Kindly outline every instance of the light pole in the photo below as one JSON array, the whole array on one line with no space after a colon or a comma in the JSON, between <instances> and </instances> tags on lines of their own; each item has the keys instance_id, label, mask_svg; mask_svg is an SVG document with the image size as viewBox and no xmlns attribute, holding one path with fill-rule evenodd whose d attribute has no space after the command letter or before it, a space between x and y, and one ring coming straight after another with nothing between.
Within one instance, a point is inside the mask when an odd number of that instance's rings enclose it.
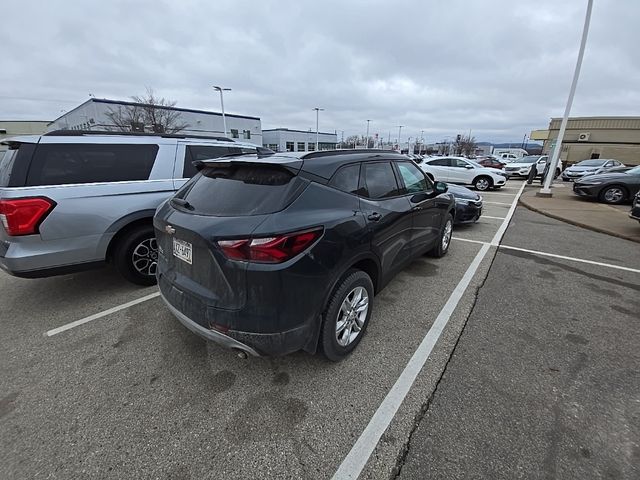
<instances>
[{"instance_id":1,"label":"light pole","mask_svg":"<svg viewBox=\"0 0 640 480\"><path fill-rule=\"evenodd\" d=\"M312 109L316 111L316 145L315 150L318 151L319 149L319 111L324 111L324 109L323 108L315 107L316 108Z\"/></svg>"},{"instance_id":2,"label":"light pole","mask_svg":"<svg viewBox=\"0 0 640 480\"><path fill-rule=\"evenodd\" d=\"M401 130L403 127L404 126L400 125L397 127L399 128L398 141L398 148L401 150L400 144L401 140Z\"/></svg>"},{"instance_id":3,"label":"light pole","mask_svg":"<svg viewBox=\"0 0 640 480\"><path fill-rule=\"evenodd\" d=\"M224 132L224 136L227 137L227 130L225 113L224 109L223 92L224 91L231 91L231 88L226 88L219 86L215 86L216 85L213 86L214 90L219 91L220 95L221 106L223 123Z\"/></svg>"},{"instance_id":4,"label":"light pole","mask_svg":"<svg viewBox=\"0 0 640 480\"><path fill-rule=\"evenodd\" d=\"M558 163L559 157L562 147L562 143L576 88L581 68L589 27L592 8L593 0L588 0L587 8L583 30L579 51L573 78L564 114L556 142L547 176L544 180L544 187L536 194L540 196L547 197L552 197L551 185Z\"/></svg>"},{"instance_id":5,"label":"light pole","mask_svg":"<svg viewBox=\"0 0 640 480\"><path fill-rule=\"evenodd\" d=\"M367 119L367 127L365 141L365 148L368 148L369 142L369 131L370 121L371 120Z\"/></svg>"}]
</instances>

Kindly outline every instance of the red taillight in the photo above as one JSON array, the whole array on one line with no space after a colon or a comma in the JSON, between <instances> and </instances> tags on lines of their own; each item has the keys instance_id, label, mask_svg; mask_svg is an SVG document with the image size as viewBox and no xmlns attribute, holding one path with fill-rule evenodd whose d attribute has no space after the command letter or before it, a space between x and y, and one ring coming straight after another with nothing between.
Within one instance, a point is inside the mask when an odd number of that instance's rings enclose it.
<instances>
[{"instance_id":1,"label":"red taillight","mask_svg":"<svg viewBox=\"0 0 640 480\"><path fill-rule=\"evenodd\" d=\"M247 239L227 240L217 241L218 244L226 256L230 259L236 260L251 261L261 263L281 263L290 259L302 252L320 237L322 233L322 228L312 230L280 235L271 237Z\"/></svg>"},{"instance_id":2,"label":"red taillight","mask_svg":"<svg viewBox=\"0 0 640 480\"><path fill-rule=\"evenodd\" d=\"M15 236L28 235L38 233L38 227L51 210L55 207L56 203L46 197L33 197L29 198L0 199L0 219L8 235Z\"/></svg>"}]
</instances>

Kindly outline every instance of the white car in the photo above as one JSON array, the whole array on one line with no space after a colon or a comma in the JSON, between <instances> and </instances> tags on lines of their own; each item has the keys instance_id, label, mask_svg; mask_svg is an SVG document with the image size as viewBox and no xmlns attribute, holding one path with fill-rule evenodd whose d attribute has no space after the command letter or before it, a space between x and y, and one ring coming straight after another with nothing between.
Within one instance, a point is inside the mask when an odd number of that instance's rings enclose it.
<instances>
[{"instance_id":1,"label":"white car","mask_svg":"<svg viewBox=\"0 0 640 480\"><path fill-rule=\"evenodd\" d=\"M542 175L549 159L548 155L529 155L518 159L518 160L507 165L504 171L510 176L528 177L532 167L535 165L537 171L536 176ZM555 173L555 177L561 174L562 168L559 162Z\"/></svg>"},{"instance_id":2,"label":"white car","mask_svg":"<svg viewBox=\"0 0 640 480\"><path fill-rule=\"evenodd\" d=\"M499 188L505 185L508 176L501 170L482 166L471 160L461 157L440 157L438 158L427 158L419 165L422 169L432 180L467 185L472 185L478 190L483 191L493 188Z\"/></svg>"}]
</instances>

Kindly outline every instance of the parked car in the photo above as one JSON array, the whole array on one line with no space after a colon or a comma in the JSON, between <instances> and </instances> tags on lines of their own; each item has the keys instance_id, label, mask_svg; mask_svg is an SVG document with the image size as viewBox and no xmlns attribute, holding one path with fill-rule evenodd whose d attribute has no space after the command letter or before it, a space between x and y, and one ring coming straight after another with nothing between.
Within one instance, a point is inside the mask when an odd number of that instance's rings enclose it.
<instances>
[{"instance_id":1,"label":"parked car","mask_svg":"<svg viewBox=\"0 0 640 480\"><path fill-rule=\"evenodd\" d=\"M577 163L566 168L562 174L563 181L573 181L580 178L588 173L594 173L601 169L609 170L609 169L617 167L624 167L625 165L617 160L609 159L591 159L587 160L584 160Z\"/></svg>"},{"instance_id":2,"label":"parked car","mask_svg":"<svg viewBox=\"0 0 640 480\"><path fill-rule=\"evenodd\" d=\"M636 194L632 203L632 208L629 214L629 216L633 219L638 220L640 223L640 192L636 193Z\"/></svg>"},{"instance_id":3,"label":"parked car","mask_svg":"<svg viewBox=\"0 0 640 480\"><path fill-rule=\"evenodd\" d=\"M620 166L616 167L601 167L596 170L592 172L588 172L584 173L581 178L591 175L596 175L604 173L620 173L625 172L634 167L631 166Z\"/></svg>"},{"instance_id":4,"label":"parked car","mask_svg":"<svg viewBox=\"0 0 640 480\"><path fill-rule=\"evenodd\" d=\"M516 160L505 167L505 171L509 176L528 177L534 164L537 172L536 176L542 175L549 160L548 155L527 155ZM562 169L560 162L556 169L555 174L556 178L561 173Z\"/></svg>"},{"instance_id":5,"label":"parked car","mask_svg":"<svg viewBox=\"0 0 640 480\"><path fill-rule=\"evenodd\" d=\"M114 264L124 277L137 284L150 285L155 283L156 249L152 220L156 208L197 172L193 162L235 153L256 152L256 145L237 143L225 138L199 138L180 135L159 135L94 132L60 131L37 136L14 137L1 142L9 147L0 163L0 217L3 225L0 229L0 267L12 275L31 278L57 275L91 268L108 262Z\"/></svg>"},{"instance_id":6,"label":"parked car","mask_svg":"<svg viewBox=\"0 0 640 480\"><path fill-rule=\"evenodd\" d=\"M584 177L575 181L573 185L573 191L578 195L598 200L605 203L614 204L618 204L630 201L640 189L640 166L636 166L624 172L612 172L596 175L592 175Z\"/></svg>"},{"instance_id":7,"label":"parked car","mask_svg":"<svg viewBox=\"0 0 640 480\"><path fill-rule=\"evenodd\" d=\"M462 157L442 157L438 158L426 159L420 164L420 168L433 180L466 185L473 185L478 191L484 191L493 188L499 188L505 185L507 178L505 173L500 170L484 167L473 161Z\"/></svg>"},{"instance_id":8,"label":"parked car","mask_svg":"<svg viewBox=\"0 0 640 480\"><path fill-rule=\"evenodd\" d=\"M477 222L481 215L483 206L483 199L480 195L465 187L453 184L448 184L448 192L454 195L456 210L454 221L455 225L462 224L473 223Z\"/></svg>"},{"instance_id":9,"label":"parked car","mask_svg":"<svg viewBox=\"0 0 640 480\"><path fill-rule=\"evenodd\" d=\"M507 164L506 162L502 162L496 159L488 157L480 159L476 159L476 162L482 166L486 167L495 168L499 170L503 170L506 166Z\"/></svg>"},{"instance_id":10,"label":"parked car","mask_svg":"<svg viewBox=\"0 0 640 480\"><path fill-rule=\"evenodd\" d=\"M160 292L171 312L191 331L204 338L251 355L280 355L300 350L315 353L318 347L330 360L337 361L349 354L359 343L371 317L374 297L406 264L427 252L437 257L447 254L455 215L455 202L445 183L434 183L406 156L378 150L277 154L260 161L254 154L203 162L202 171L159 208L154 219L159 253L157 274Z\"/></svg>"}]
</instances>

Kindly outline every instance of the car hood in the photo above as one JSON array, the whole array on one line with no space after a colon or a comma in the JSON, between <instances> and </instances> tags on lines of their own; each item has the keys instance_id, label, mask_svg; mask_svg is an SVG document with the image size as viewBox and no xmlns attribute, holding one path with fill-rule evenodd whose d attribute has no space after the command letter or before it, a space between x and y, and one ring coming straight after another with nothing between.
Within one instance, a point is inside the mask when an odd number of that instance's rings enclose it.
<instances>
[{"instance_id":1,"label":"car hood","mask_svg":"<svg viewBox=\"0 0 640 480\"><path fill-rule=\"evenodd\" d=\"M475 200L479 200L481 197L477 194L469 189L458 185L452 184L447 184L448 188L448 192L452 194L455 198Z\"/></svg>"},{"instance_id":2,"label":"car hood","mask_svg":"<svg viewBox=\"0 0 640 480\"><path fill-rule=\"evenodd\" d=\"M623 180L629 178L629 175L625 173L613 173L605 173L593 175L589 175L583 180L585 181L592 182L595 180L602 181L619 180ZM581 182L583 179L577 181Z\"/></svg>"},{"instance_id":3,"label":"car hood","mask_svg":"<svg viewBox=\"0 0 640 480\"><path fill-rule=\"evenodd\" d=\"M571 166L566 169L566 170L574 172L579 172L594 171L602 167L600 166Z\"/></svg>"},{"instance_id":4,"label":"car hood","mask_svg":"<svg viewBox=\"0 0 640 480\"><path fill-rule=\"evenodd\" d=\"M533 163L523 163L513 162L508 164L508 167L518 167L520 168L529 167L533 165Z\"/></svg>"}]
</instances>

